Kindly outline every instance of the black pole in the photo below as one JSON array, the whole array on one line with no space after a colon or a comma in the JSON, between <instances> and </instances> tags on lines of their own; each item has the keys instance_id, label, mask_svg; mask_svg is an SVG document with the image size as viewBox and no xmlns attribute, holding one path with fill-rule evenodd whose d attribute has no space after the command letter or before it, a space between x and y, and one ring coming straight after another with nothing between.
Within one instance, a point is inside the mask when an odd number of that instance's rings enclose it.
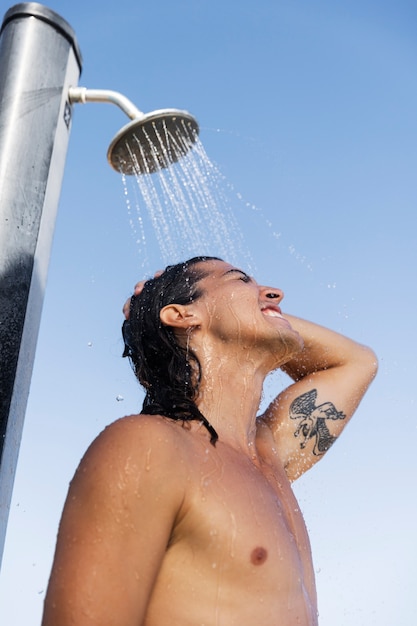
<instances>
[{"instance_id":1,"label":"black pole","mask_svg":"<svg viewBox=\"0 0 417 626\"><path fill-rule=\"evenodd\" d=\"M0 31L0 563L2 556L13 485L34 359L53 233L62 180L71 123L71 107L67 96L69 87L77 85L81 69L81 58L73 29L57 14L38 3L21 3L10 8L5 15Z\"/></svg>"}]
</instances>

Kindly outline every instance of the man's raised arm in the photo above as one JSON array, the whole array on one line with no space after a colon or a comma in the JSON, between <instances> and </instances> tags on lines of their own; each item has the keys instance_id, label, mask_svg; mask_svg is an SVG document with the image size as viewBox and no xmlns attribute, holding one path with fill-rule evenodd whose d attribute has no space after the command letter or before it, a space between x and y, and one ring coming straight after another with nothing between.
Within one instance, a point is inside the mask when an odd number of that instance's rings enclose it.
<instances>
[{"instance_id":1,"label":"man's raised arm","mask_svg":"<svg viewBox=\"0 0 417 626\"><path fill-rule=\"evenodd\" d=\"M280 455L284 462L289 479L295 480L319 460L337 438L356 409L377 372L377 358L371 349L329 329L293 316L284 315L303 339L305 345L302 351L282 366L282 370L286 372L295 382L280 394L267 409L263 417L273 432Z\"/></svg>"}]
</instances>

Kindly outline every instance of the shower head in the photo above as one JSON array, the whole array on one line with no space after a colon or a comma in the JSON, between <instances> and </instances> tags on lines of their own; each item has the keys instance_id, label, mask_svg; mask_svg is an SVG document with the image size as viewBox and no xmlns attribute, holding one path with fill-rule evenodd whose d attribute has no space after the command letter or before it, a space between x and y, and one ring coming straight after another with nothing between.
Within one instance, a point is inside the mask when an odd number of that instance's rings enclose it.
<instances>
[{"instance_id":1,"label":"shower head","mask_svg":"<svg viewBox=\"0 0 417 626\"><path fill-rule=\"evenodd\" d=\"M163 109L148 113L132 121L121 129L116 135L108 148L107 157L110 164L116 171L129 175L136 174L153 173L167 167L181 158L191 149L197 138L199 130L196 120L188 112L174 109Z\"/></svg>"},{"instance_id":2,"label":"shower head","mask_svg":"<svg viewBox=\"0 0 417 626\"><path fill-rule=\"evenodd\" d=\"M121 108L132 121L121 129L116 135L110 145L107 154L110 165L118 172L130 175L156 172L176 162L190 150L197 139L199 131L198 123L192 115L185 111L173 109L162 109L145 114L134 106L131 101L118 92L107 90L95 90L82 87L70 87L68 95L70 103L103 102L115 104Z\"/></svg>"}]
</instances>

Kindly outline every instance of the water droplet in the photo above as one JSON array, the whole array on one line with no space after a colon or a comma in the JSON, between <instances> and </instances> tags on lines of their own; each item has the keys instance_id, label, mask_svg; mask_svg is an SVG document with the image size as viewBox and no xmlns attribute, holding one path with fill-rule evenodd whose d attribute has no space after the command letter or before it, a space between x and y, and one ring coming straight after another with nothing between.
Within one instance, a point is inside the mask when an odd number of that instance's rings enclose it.
<instances>
[{"instance_id":1,"label":"water droplet","mask_svg":"<svg viewBox=\"0 0 417 626\"><path fill-rule=\"evenodd\" d=\"M124 400L124 397L121 395L117 395L116 398L117 401L119 402Z\"/></svg>"}]
</instances>

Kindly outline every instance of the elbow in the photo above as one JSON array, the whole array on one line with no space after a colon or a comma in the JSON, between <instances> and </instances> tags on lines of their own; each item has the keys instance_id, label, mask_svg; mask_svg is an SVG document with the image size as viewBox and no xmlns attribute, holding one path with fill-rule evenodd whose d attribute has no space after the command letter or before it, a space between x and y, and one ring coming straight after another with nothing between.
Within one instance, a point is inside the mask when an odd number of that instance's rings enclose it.
<instances>
[{"instance_id":1,"label":"elbow","mask_svg":"<svg viewBox=\"0 0 417 626\"><path fill-rule=\"evenodd\" d=\"M372 349L367 346L361 346L360 362L361 368L363 368L364 374L366 371L366 377L370 384L375 377L378 371L378 358L376 354Z\"/></svg>"}]
</instances>

